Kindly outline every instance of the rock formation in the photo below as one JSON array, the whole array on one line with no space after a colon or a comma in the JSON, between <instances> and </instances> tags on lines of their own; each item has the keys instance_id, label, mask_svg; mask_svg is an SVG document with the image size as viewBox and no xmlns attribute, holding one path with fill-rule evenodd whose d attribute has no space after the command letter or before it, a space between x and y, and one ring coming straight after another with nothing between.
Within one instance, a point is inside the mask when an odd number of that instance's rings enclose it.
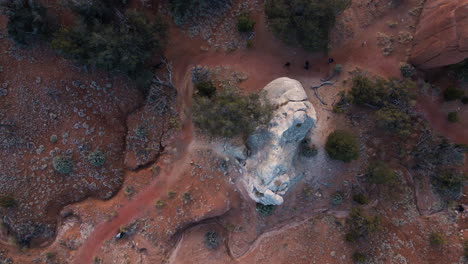
<instances>
[{"instance_id":1,"label":"rock formation","mask_svg":"<svg viewBox=\"0 0 468 264\"><path fill-rule=\"evenodd\" d=\"M412 64L424 69L435 68L457 63L462 61L468 57L468 0L428 0L424 6L421 14L419 23L416 29L413 47L411 57Z\"/></svg>"},{"instance_id":2,"label":"rock formation","mask_svg":"<svg viewBox=\"0 0 468 264\"><path fill-rule=\"evenodd\" d=\"M259 129L249 137L247 144L251 152L251 154L246 163L247 172L245 176L246 187L250 197L257 202L267 205L278 205L283 203L283 196L287 191L296 176L292 164L300 143L315 125L316 121L316 113L314 108L308 99L303 87L298 81L287 78L280 78L271 82L262 90L266 92L266 98L275 108L272 119L267 128Z\"/></svg>"}]
</instances>

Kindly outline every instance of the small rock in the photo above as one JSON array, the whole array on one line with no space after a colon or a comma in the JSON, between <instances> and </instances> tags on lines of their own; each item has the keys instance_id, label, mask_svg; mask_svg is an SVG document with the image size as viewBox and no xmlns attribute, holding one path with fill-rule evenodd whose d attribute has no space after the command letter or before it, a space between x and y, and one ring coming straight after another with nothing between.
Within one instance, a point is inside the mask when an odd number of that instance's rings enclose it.
<instances>
[{"instance_id":1,"label":"small rock","mask_svg":"<svg viewBox=\"0 0 468 264\"><path fill-rule=\"evenodd\" d=\"M0 88L0 96L6 96L8 94L8 90L6 89Z\"/></svg>"},{"instance_id":2,"label":"small rock","mask_svg":"<svg viewBox=\"0 0 468 264\"><path fill-rule=\"evenodd\" d=\"M44 150L46 148L42 145L41 144L37 150L36 148L36 152L39 156Z\"/></svg>"},{"instance_id":3,"label":"small rock","mask_svg":"<svg viewBox=\"0 0 468 264\"><path fill-rule=\"evenodd\" d=\"M36 77L36 82L35 80L36 84L40 84L42 79L40 78L42 77Z\"/></svg>"}]
</instances>

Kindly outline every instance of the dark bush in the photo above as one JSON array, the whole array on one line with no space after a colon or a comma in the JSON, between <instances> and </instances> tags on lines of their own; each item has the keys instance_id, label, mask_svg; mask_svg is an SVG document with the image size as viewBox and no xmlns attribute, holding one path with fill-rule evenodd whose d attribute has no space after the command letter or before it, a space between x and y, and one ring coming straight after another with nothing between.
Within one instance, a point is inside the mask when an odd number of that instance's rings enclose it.
<instances>
[{"instance_id":1,"label":"dark bush","mask_svg":"<svg viewBox=\"0 0 468 264\"><path fill-rule=\"evenodd\" d=\"M342 204L344 199L343 194L342 192L338 191L339 192L334 193L331 198L332 205L337 206Z\"/></svg>"},{"instance_id":2,"label":"dark bush","mask_svg":"<svg viewBox=\"0 0 468 264\"><path fill-rule=\"evenodd\" d=\"M260 216L261 215L263 217L267 217L271 215L272 215L273 211L274 211L275 207L274 205L266 205L259 203L257 203L256 206L256 210Z\"/></svg>"},{"instance_id":3,"label":"dark bush","mask_svg":"<svg viewBox=\"0 0 468 264\"><path fill-rule=\"evenodd\" d=\"M72 28L63 28L57 33L56 33L52 42L52 47L60 53L67 57L85 65L109 71L122 73L127 75L137 82L142 86L148 85L152 77L152 73L145 69L145 63L156 53L161 53L165 43L166 34L167 28L160 18L156 18L153 23L143 14L136 11L126 11L124 18L105 24L98 23L89 25L78 23Z\"/></svg>"},{"instance_id":4,"label":"dark bush","mask_svg":"<svg viewBox=\"0 0 468 264\"><path fill-rule=\"evenodd\" d=\"M91 27L95 25L111 23L115 17L115 8L121 7L127 1L117 0L90 0L84 1L68 0L67 4L72 11L79 16L79 17L85 25Z\"/></svg>"},{"instance_id":5,"label":"dark bush","mask_svg":"<svg viewBox=\"0 0 468 264\"><path fill-rule=\"evenodd\" d=\"M62 174L70 174L72 171L74 166L73 162L71 158L66 156L55 156L53 160L53 166L56 171Z\"/></svg>"},{"instance_id":6,"label":"dark bush","mask_svg":"<svg viewBox=\"0 0 468 264\"><path fill-rule=\"evenodd\" d=\"M345 162L349 162L355 160L359 157L359 145L357 140L354 135L348 132L341 130L336 130L329 135L327 141L325 148L331 159L340 160Z\"/></svg>"},{"instance_id":7,"label":"dark bush","mask_svg":"<svg viewBox=\"0 0 468 264\"><path fill-rule=\"evenodd\" d=\"M459 198L462 193L463 183L467 179L467 175L460 171L453 168L449 168L445 169L441 169L433 175L432 183L436 190L444 197L448 199L453 199L455 200Z\"/></svg>"},{"instance_id":8,"label":"dark bush","mask_svg":"<svg viewBox=\"0 0 468 264\"><path fill-rule=\"evenodd\" d=\"M432 232L430 235L429 240L431 246L438 247L443 245L447 242L446 241L442 235L442 234L436 232Z\"/></svg>"},{"instance_id":9,"label":"dark bush","mask_svg":"<svg viewBox=\"0 0 468 264\"><path fill-rule=\"evenodd\" d=\"M457 112L449 112L447 116L447 120L452 123L455 123L459 121L459 117Z\"/></svg>"},{"instance_id":10,"label":"dark bush","mask_svg":"<svg viewBox=\"0 0 468 264\"><path fill-rule=\"evenodd\" d=\"M194 97L193 111L194 123L198 128L212 136L219 137L225 137L244 136L250 134L257 126L267 124L271 117L272 110L270 106L260 103L260 94L251 94L246 96L242 95L238 89L224 89L211 98L203 97Z\"/></svg>"},{"instance_id":11,"label":"dark bush","mask_svg":"<svg viewBox=\"0 0 468 264\"><path fill-rule=\"evenodd\" d=\"M377 162L372 162L368 167L367 176L370 182L376 184L387 184L391 183L395 181L397 177L396 173L384 162L380 161L375 161Z\"/></svg>"},{"instance_id":12,"label":"dark bush","mask_svg":"<svg viewBox=\"0 0 468 264\"><path fill-rule=\"evenodd\" d=\"M106 161L106 158L103 152L99 151L97 151L90 153L88 156L88 161L95 167L100 167L104 165Z\"/></svg>"},{"instance_id":13,"label":"dark bush","mask_svg":"<svg viewBox=\"0 0 468 264\"><path fill-rule=\"evenodd\" d=\"M464 95L464 91L455 87L448 87L444 92L444 99L447 101L452 101L462 99Z\"/></svg>"},{"instance_id":14,"label":"dark bush","mask_svg":"<svg viewBox=\"0 0 468 264\"><path fill-rule=\"evenodd\" d=\"M9 35L17 44L24 45L30 44L34 41L40 39L44 39L48 37L52 30L51 25L48 21L46 8L42 6L40 2L35 0L6 0L4 1L0 1L0 10L7 15L8 19L7 31Z\"/></svg>"},{"instance_id":15,"label":"dark bush","mask_svg":"<svg viewBox=\"0 0 468 264\"><path fill-rule=\"evenodd\" d=\"M243 14L242 14L238 17L237 26L239 32L247 33L252 31L253 33L256 22L251 18L249 14L245 13Z\"/></svg>"},{"instance_id":16,"label":"dark bush","mask_svg":"<svg viewBox=\"0 0 468 264\"><path fill-rule=\"evenodd\" d=\"M357 203L361 205L365 205L369 203L370 202L368 197L364 194L362 193L358 193L353 195L353 200Z\"/></svg>"},{"instance_id":17,"label":"dark bush","mask_svg":"<svg viewBox=\"0 0 468 264\"><path fill-rule=\"evenodd\" d=\"M349 0L332 0L328 1L314 0L271 0L266 2L265 7L265 12L268 19L268 23L270 28L276 36L287 44L292 45L298 45L307 50L314 51L324 51L328 50L328 44L330 31L333 27L335 22L335 16L339 13L346 9L350 2Z\"/></svg>"},{"instance_id":18,"label":"dark bush","mask_svg":"<svg viewBox=\"0 0 468 264\"><path fill-rule=\"evenodd\" d=\"M367 261L367 257L363 254L359 252L355 252L352 257L352 258L354 262L354 263L358 264L362 264L366 262Z\"/></svg>"},{"instance_id":19,"label":"dark bush","mask_svg":"<svg viewBox=\"0 0 468 264\"><path fill-rule=\"evenodd\" d=\"M15 206L16 205L16 201L13 197L9 196L0 196L0 207L6 208L10 208Z\"/></svg>"},{"instance_id":20,"label":"dark bush","mask_svg":"<svg viewBox=\"0 0 468 264\"><path fill-rule=\"evenodd\" d=\"M370 234L379 230L380 228L380 219L376 216L371 216L364 214L361 208L357 207L352 208L349 216L346 222L349 230L345 237L347 242L353 242L361 238L367 237Z\"/></svg>"},{"instance_id":21,"label":"dark bush","mask_svg":"<svg viewBox=\"0 0 468 264\"><path fill-rule=\"evenodd\" d=\"M205 233L205 244L208 248L213 249L217 249L219 246L221 238L220 238L219 234L215 231L207 231L209 232Z\"/></svg>"},{"instance_id":22,"label":"dark bush","mask_svg":"<svg viewBox=\"0 0 468 264\"><path fill-rule=\"evenodd\" d=\"M170 13L176 24L195 23L205 18L209 18L218 15L226 10L231 4L233 0L168 0L169 8Z\"/></svg>"},{"instance_id":23,"label":"dark bush","mask_svg":"<svg viewBox=\"0 0 468 264\"><path fill-rule=\"evenodd\" d=\"M385 107L381 109L376 112L377 124L386 131L400 136L405 137L410 135L413 129L414 124L410 115L404 110L392 106L390 107Z\"/></svg>"},{"instance_id":24,"label":"dark bush","mask_svg":"<svg viewBox=\"0 0 468 264\"><path fill-rule=\"evenodd\" d=\"M402 65L401 63L400 69L402 76L406 78L409 78L413 77L415 73L415 69L412 65L407 63L403 63Z\"/></svg>"},{"instance_id":25,"label":"dark bush","mask_svg":"<svg viewBox=\"0 0 468 264\"><path fill-rule=\"evenodd\" d=\"M196 83L196 88L198 92L198 95L205 97L211 98L215 95L216 91L216 88L212 81L204 81L197 84Z\"/></svg>"},{"instance_id":26,"label":"dark bush","mask_svg":"<svg viewBox=\"0 0 468 264\"><path fill-rule=\"evenodd\" d=\"M464 96L461 100L462 103L464 104L468 104L468 97L466 96Z\"/></svg>"}]
</instances>

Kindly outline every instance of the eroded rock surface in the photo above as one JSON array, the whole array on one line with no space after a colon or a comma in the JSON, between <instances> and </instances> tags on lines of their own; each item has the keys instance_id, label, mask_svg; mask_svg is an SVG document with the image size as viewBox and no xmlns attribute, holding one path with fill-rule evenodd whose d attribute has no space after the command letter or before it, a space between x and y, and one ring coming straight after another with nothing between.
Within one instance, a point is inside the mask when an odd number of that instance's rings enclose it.
<instances>
[{"instance_id":1,"label":"eroded rock surface","mask_svg":"<svg viewBox=\"0 0 468 264\"><path fill-rule=\"evenodd\" d=\"M428 0L425 5L421 15L419 23L416 30L413 48L411 58L411 62L418 67L426 69L440 67L460 62L468 57L468 0Z\"/></svg>"},{"instance_id":2,"label":"eroded rock surface","mask_svg":"<svg viewBox=\"0 0 468 264\"><path fill-rule=\"evenodd\" d=\"M249 137L247 144L252 153L246 164L247 170L245 181L248 192L251 198L260 203L268 205L278 205L283 203L283 196L287 191L296 176L292 165L293 160L296 155L299 144L315 125L316 121L316 113L314 108L308 99L303 87L298 81L287 78L279 78L270 83L262 90L266 92L266 98L275 108L272 119L266 129L259 129Z\"/></svg>"}]
</instances>

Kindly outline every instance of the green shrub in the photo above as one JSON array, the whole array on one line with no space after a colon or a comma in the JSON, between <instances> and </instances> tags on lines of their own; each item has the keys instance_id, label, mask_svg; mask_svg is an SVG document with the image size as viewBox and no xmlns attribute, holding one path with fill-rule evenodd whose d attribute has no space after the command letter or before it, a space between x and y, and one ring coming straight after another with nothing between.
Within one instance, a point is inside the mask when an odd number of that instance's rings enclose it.
<instances>
[{"instance_id":1,"label":"green shrub","mask_svg":"<svg viewBox=\"0 0 468 264\"><path fill-rule=\"evenodd\" d=\"M73 162L71 158L67 156L57 156L53 158L53 160L52 164L54 169L58 172L62 174L70 174L72 171L74 166Z\"/></svg>"},{"instance_id":2,"label":"green shrub","mask_svg":"<svg viewBox=\"0 0 468 264\"><path fill-rule=\"evenodd\" d=\"M232 0L168 0L169 10L172 17L176 24L194 23L217 16L228 8L231 4Z\"/></svg>"},{"instance_id":3,"label":"green shrub","mask_svg":"<svg viewBox=\"0 0 468 264\"><path fill-rule=\"evenodd\" d=\"M457 112L449 112L447 118L448 121L452 123L455 123L459 121L459 117Z\"/></svg>"},{"instance_id":4,"label":"green shrub","mask_svg":"<svg viewBox=\"0 0 468 264\"><path fill-rule=\"evenodd\" d=\"M367 257L363 254L359 252L355 252L352 257L352 258L354 262L354 263L361 264L365 263L367 261Z\"/></svg>"},{"instance_id":5,"label":"green shrub","mask_svg":"<svg viewBox=\"0 0 468 264\"><path fill-rule=\"evenodd\" d=\"M364 194L362 193L358 193L353 195L353 200L359 204L361 205L365 205L369 203L370 202L368 197Z\"/></svg>"},{"instance_id":6,"label":"green shrub","mask_svg":"<svg viewBox=\"0 0 468 264\"><path fill-rule=\"evenodd\" d=\"M404 63L400 65L400 69L402 76L406 78L410 78L414 76L415 72L415 68L410 64L406 63Z\"/></svg>"},{"instance_id":7,"label":"green shrub","mask_svg":"<svg viewBox=\"0 0 468 264\"><path fill-rule=\"evenodd\" d=\"M349 0L332 0L328 1L314 0L271 0L266 2L265 7L265 12L268 20L268 24L270 28L276 36L287 44L292 45L298 45L309 51L324 51L328 50L328 44L330 32L334 25L336 15L346 9L350 2Z\"/></svg>"},{"instance_id":8,"label":"green shrub","mask_svg":"<svg viewBox=\"0 0 468 264\"><path fill-rule=\"evenodd\" d=\"M7 30L9 35L17 44L24 45L31 44L34 40L47 38L52 31L50 23L48 21L46 8L42 6L40 2L35 0L6 0L4 1L0 1L0 11L4 11L8 18Z\"/></svg>"},{"instance_id":9,"label":"green shrub","mask_svg":"<svg viewBox=\"0 0 468 264\"><path fill-rule=\"evenodd\" d=\"M257 203L256 206L256 210L259 215L263 217L267 217L273 214L275 207L274 205L266 205L259 203Z\"/></svg>"},{"instance_id":10,"label":"green shrub","mask_svg":"<svg viewBox=\"0 0 468 264\"><path fill-rule=\"evenodd\" d=\"M260 103L260 94L251 94L246 96L242 95L238 89L224 89L211 98L203 97L195 97L193 108L193 119L196 126L201 130L215 137L225 137L244 136L250 134L257 126L267 124L271 117L272 110L269 105Z\"/></svg>"},{"instance_id":11,"label":"green shrub","mask_svg":"<svg viewBox=\"0 0 468 264\"><path fill-rule=\"evenodd\" d=\"M216 88L212 81L204 81L197 84L196 83L196 88L198 92L198 95L205 97L211 98L215 95L216 91Z\"/></svg>"},{"instance_id":12,"label":"green shrub","mask_svg":"<svg viewBox=\"0 0 468 264\"><path fill-rule=\"evenodd\" d=\"M304 139L300 144L300 154L305 157L309 157L308 158L316 156L318 153L317 147L313 144L311 143L309 139Z\"/></svg>"},{"instance_id":13,"label":"green shrub","mask_svg":"<svg viewBox=\"0 0 468 264\"><path fill-rule=\"evenodd\" d=\"M346 162L351 162L349 161L356 160L359 156L359 145L357 140L354 135L348 132L341 130L336 130L329 135L327 141L325 148L328 154L332 159L339 160Z\"/></svg>"},{"instance_id":14,"label":"green shrub","mask_svg":"<svg viewBox=\"0 0 468 264\"><path fill-rule=\"evenodd\" d=\"M178 192L172 191L168 191L167 195L169 199L172 199L176 197L177 193Z\"/></svg>"},{"instance_id":15,"label":"green shrub","mask_svg":"<svg viewBox=\"0 0 468 264\"><path fill-rule=\"evenodd\" d=\"M88 161L95 167L100 167L104 165L106 161L106 158L103 152L99 151L97 151L90 153L88 156Z\"/></svg>"},{"instance_id":16,"label":"green shrub","mask_svg":"<svg viewBox=\"0 0 468 264\"><path fill-rule=\"evenodd\" d=\"M205 240L204 238L205 244L206 246L211 249L217 249L219 246L220 242L220 238L219 234L215 231L207 231L209 232L205 233Z\"/></svg>"},{"instance_id":17,"label":"green shrub","mask_svg":"<svg viewBox=\"0 0 468 264\"><path fill-rule=\"evenodd\" d=\"M161 53L165 43L167 27L163 22L161 18L156 18L153 23L143 14L133 11L127 11L124 17L112 22L105 24L98 23L89 25L78 23L72 28L62 28L55 34L51 44L54 49L65 56L82 64L112 72L122 73L127 75L142 86L150 84L153 75L145 67L145 63L156 53Z\"/></svg>"},{"instance_id":18,"label":"green shrub","mask_svg":"<svg viewBox=\"0 0 468 264\"><path fill-rule=\"evenodd\" d=\"M406 137L410 135L413 129L414 124L410 115L405 111L396 107L393 106L389 107L385 107L381 109L376 112L377 124L386 131L404 137Z\"/></svg>"},{"instance_id":19,"label":"green shrub","mask_svg":"<svg viewBox=\"0 0 468 264\"><path fill-rule=\"evenodd\" d=\"M453 168L446 169L439 169L433 176L432 184L439 193L444 197L451 199L458 199L462 193L463 183L467 179L467 175L460 171Z\"/></svg>"},{"instance_id":20,"label":"green shrub","mask_svg":"<svg viewBox=\"0 0 468 264\"><path fill-rule=\"evenodd\" d=\"M238 17L237 26L238 31L241 32L246 33L255 31L254 30L254 29L256 22L251 18L249 14L245 13L243 14L242 14Z\"/></svg>"},{"instance_id":21,"label":"green shrub","mask_svg":"<svg viewBox=\"0 0 468 264\"><path fill-rule=\"evenodd\" d=\"M460 99L462 99L464 95L464 91L455 87L448 87L444 92L444 99L447 101L452 101Z\"/></svg>"},{"instance_id":22,"label":"green shrub","mask_svg":"<svg viewBox=\"0 0 468 264\"><path fill-rule=\"evenodd\" d=\"M13 197L9 196L0 196L0 207L6 208L10 208L15 206L16 205L16 201Z\"/></svg>"},{"instance_id":23,"label":"green shrub","mask_svg":"<svg viewBox=\"0 0 468 264\"><path fill-rule=\"evenodd\" d=\"M435 232L432 232L430 235L429 239L430 243L431 246L438 247L444 245L446 242L445 238L439 233Z\"/></svg>"},{"instance_id":24,"label":"green shrub","mask_svg":"<svg viewBox=\"0 0 468 264\"><path fill-rule=\"evenodd\" d=\"M370 182L376 184L387 184L391 183L395 181L397 177L396 173L384 162L380 161L375 161L377 162L373 162L368 166L367 175L367 176Z\"/></svg>"},{"instance_id":25,"label":"green shrub","mask_svg":"<svg viewBox=\"0 0 468 264\"><path fill-rule=\"evenodd\" d=\"M337 192L333 194L331 198L332 204L332 205L337 206L342 204L344 199L343 194L342 192Z\"/></svg>"},{"instance_id":26,"label":"green shrub","mask_svg":"<svg viewBox=\"0 0 468 264\"><path fill-rule=\"evenodd\" d=\"M464 256L465 260L468 260L468 241L465 241L464 244Z\"/></svg>"},{"instance_id":27,"label":"green shrub","mask_svg":"<svg viewBox=\"0 0 468 264\"><path fill-rule=\"evenodd\" d=\"M158 200L155 202L155 206L157 209L161 209L166 206L166 202L163 200Z\"/></svg>"},{"instance_id":28,"label":"green shrub","mask_svg":"<svg viewBox=\"0 0 468 264\"><path fill-rule=\"evenodd\" d=\"M380 228L380 219L376 216L371 216L364 214L361 208L357 207L351 209L350 215L346 221L348 228L348 232L345 238L347 242L353 242L361 238L367 237L370 234L379 230Z\"/></svg>"}]
</instances>

